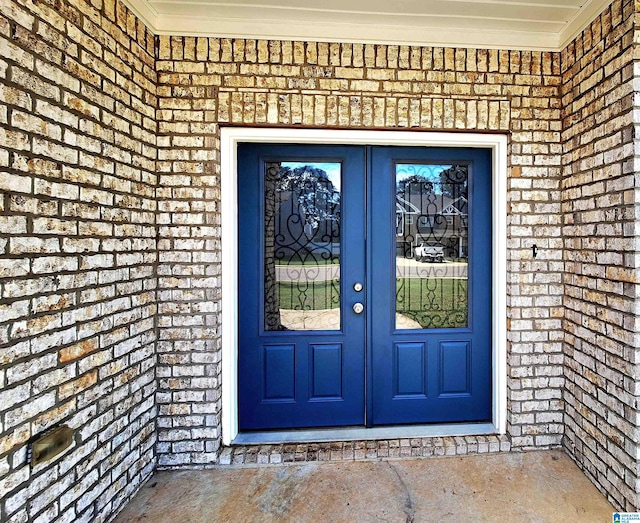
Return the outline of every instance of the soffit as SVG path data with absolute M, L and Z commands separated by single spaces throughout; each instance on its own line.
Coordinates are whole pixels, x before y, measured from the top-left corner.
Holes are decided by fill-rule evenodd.
M 366 43 L 383 43 L 405 45 L 545 50 L 560 51 L 609 4 L 610 0 L 324 0 L 314 2 L 306 0 L 123 0 L 157 35 L 208 36 L 234 38 Z

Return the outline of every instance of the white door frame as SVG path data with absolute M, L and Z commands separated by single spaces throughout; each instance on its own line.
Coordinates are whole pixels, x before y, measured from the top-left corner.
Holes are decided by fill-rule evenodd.
M 493 133 L 468 133 L 393 131 L 345 130 L 272 128 L 222 127 L 221 132 L 221 222 L 222 293 L 221 306 L 222 352 L 221 356 L 222 374 L 222 445 L 230 445 L 238 435 L 237 375 L 238 285 L 237 266 L 238 226 L 237 177 L 237 145 L 243 142 L 317 144 L 382 145 L 406 146 L 488 148 L 492 150 L 492 332 L 492 363 L 493 367 L 492 410 L 492 424 L 483 426 L 480 432 L 472 424 L 455 426 L 455 433 L 448 425 L 430 426 L 428 434 L 418 428 L 403 427 L 402 438 L 412 434 L 416 437 L 475 434 L 481 433 L 504 434 L 506 430 L 507 408 L 507 328 L 506 324 L 507 222 L 507 135 Z M 365 430 L 378 440 L 382 434 L 364 428 L 356 431 L 356 439 L 367 439 Z M 392 436 L 389 428 L 383 437 Z M 333 431 L 333 440 L 339 431 Z

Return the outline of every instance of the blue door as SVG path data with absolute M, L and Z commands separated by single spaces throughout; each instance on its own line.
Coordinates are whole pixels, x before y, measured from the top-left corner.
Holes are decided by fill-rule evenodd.
M 364 305 L 365 247 L 365 149 L 357 147 L 274 145 L 246 145 L 238 148 L 239 293 L 238 297 L 239 317 L 239 426 L 241 430 L 279 428 L 361 425 L 365 422 L 365 315 L 352 310 L 356 303 Z
M 238 151 L 239 294 L 238 398 L 240 430 L 475 421 L 491 419 L 491 229 L 490 152 L 483 150 L 311 145 L 241 144 Z
M 370 153 L 370 199 L 375 210 L 369 218 L 370 242 L 370 285 L 376 290 L 367 308 L 370 314 L 369 379 L 367 422 L 372 425 L 487 421 L 491 419 L 492 368 L 491 356 L 491 159 L 489 150 L 470 149 L 376 147 Z

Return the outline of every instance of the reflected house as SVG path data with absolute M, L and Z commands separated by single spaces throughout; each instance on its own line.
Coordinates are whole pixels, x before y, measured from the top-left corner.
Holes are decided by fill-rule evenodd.
M 415 247 L 423 243 L 444 247 L 444 258 L 451 259 L 467 258 L 468 254 L 468 202 L 465 196 L 452 197 L 429 190 L 405 192 L 396 195 L 396 236 L 397 256 L 412 258 L 414 253 Z

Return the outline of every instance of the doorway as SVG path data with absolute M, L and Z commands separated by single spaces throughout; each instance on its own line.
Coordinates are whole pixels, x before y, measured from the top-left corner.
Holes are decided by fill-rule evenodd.
M 240 431 L 256 430 L 491 421 L 492 417 L 492 161 L 490 149 L 476 148 L 337 145 L 242 144 L 238 145 L 238 274 L 238 414 Z

